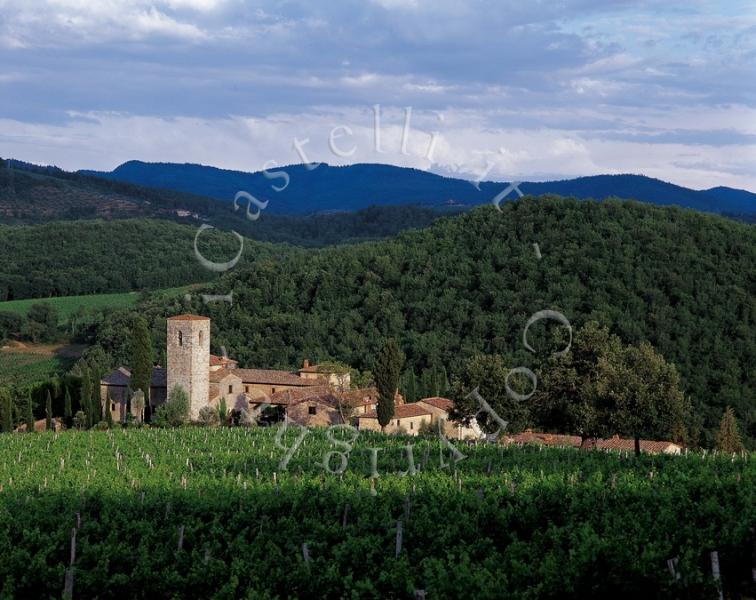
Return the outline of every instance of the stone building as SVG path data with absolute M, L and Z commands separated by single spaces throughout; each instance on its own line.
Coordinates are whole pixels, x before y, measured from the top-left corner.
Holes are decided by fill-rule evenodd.
M 225 356 L 221 357 L 210 354 L 210 319 L 202 316 L 186 314 L 167 318 L 166 368 L 154 367 L 150 390 L 150 410 L 163 404 L 174 387 L 181 386 L 189 396 L 191 420 L 196 420 L 201 409 L 206 406 L 218 406 L 223 398 L 229 411 L 245 409 L 250 412 L 264 403 L 281 407 L 280 414 L 282 419 L 289 401 L 281 392 L 315 390 L 320 388 L 335 389 L 349 384 L 348 374 L 336 373 L 305 360 L 301 368 L 293 371 L 239 368 L 236 360 Z M 131 389 L 131 370 L 126 367 L 120 367 L 100 380 L 100 397 L 115 421 L 124 420 L 126 410 L 130 410 L 129 397 L 135 390 Z M 371 402 L 363 399 L 362 406 L 369 406 Z
M 432 413 L 427 409 L 417 403 L 408 403 L 395 406 L 394 416 L 386 426 L 385 433 L 399 433 L 416 436 L 424 424 L 430 425 L 432 420 Z M 381 427 L 378 421 L 377 410 L 372 410 L 357 417 L 359 430 L 381 431 Z
M 210 318 L 185 314 L 167 318 L 167 357 L 166 380 L 168 395 L 177 386 L 182 387 L 189 397 L 190 405 L 190 419 L 196 420 L 201 409 L 208 404 L 209 396 L 210 353 Z
M 120 367 L 100 380 L 100 396 L 104 406 L 110 411 L 114 421 L 119 422 L 124 421 L 130 395 L 134 391 L 130 389 L 131 371 L 125 367 Z M 151 380 L 150 393 L 150 403 L 153 408 L 164 403 L 167 397 L 166 376 L 166 370 L 160 367 L 154 367 Z

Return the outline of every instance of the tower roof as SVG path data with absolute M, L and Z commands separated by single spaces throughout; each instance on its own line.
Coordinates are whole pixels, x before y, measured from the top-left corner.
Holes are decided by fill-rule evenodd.
M 206 320 L 210 320 L 209 317 L 202 316 L 198 315 L 188 314 L 181 314 L 183 315 L 178 315 L 170 317 L 166 320 L 186 320 L 191 321 Z

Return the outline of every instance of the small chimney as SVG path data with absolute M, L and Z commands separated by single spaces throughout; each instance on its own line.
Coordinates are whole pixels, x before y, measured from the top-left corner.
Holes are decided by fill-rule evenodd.
M 310 366 L 309 359 L 304 359 L 303 364 L 303 369 L 307 369 Z

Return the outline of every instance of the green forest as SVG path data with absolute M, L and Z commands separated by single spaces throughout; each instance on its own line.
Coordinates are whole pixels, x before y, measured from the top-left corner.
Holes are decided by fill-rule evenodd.
M 563 313 L 576 332 L 593 322 L 629 346 L 646 342 L 679 372 L 681 390 L 693 408 L 695 437 L 703 446 L 713 446 L 715 432 L 726 406 L 733 406 L 750 447 L 756 437 L 756 228 L 748 225 L 679 208 L 662 208 L 626 201 L 591 202 L 541 196 L 501 205 L 501 212 L 485 206 L 466 214 L 442 218 L 426 229 L 403 233 L 394 239 L 314 250 L 248 241 L 239 264 L 218 278 L 201 267 L 192 253 L 192 230 L 162 222 L 126 221 L 119 224 L 128 230 L 114 242 L 112 223 L 92 222 L 85 225 L 101 233 L 91 255 L 102 265 L 57 280 L 51 276 L 64 252 L 42 256 L 38 275 L 30 268 L 13 271 L 17 280 L 55 286 L 56 293 L 68 293 L 70 282 L 84 283 L 90 277 L 132 277 L 118 280 L 121 285 L 176 286 L 193 279 L 216 278 L 187 299 L 183 294 L 143 296 L 135 309 L 85 311 L 69 327 L 76 342 L 91 344 L 89 368 L 98 371 L 128 363 L 131 330 L 136 314 L 146 315 L 151 326 L 156 362 L 163 363 L 165 316 L 190 311 L 212 317 L 214 352 L 222 346 L 244 366 L 293 368 L 305 358 L 315 361 L 338 361 L 367 372 L 386 338 L 396 338 L 406 358 L 402 376 L 402 391 L 413 388 L 416 395 L 447 392 L 470 372 L 470 361 L 494 355 L 504 368 L 528 367 L 546 382 L 554 371 L 548 355 L 564 341 L 565 327 L 549 321 L 537 322 L 528 332 L 534 353 L 523 347 L 523 330 L 530 316 L 545 308 Z M 238 242 L 231 233 L 209 232 L 205 254 L 227 261 L 238 249 Z M 80 223 L 38 226 L 71 232 L 59 248 L 75 248 Z M 204 303 L 198 292 L 233 296 L 233 302 Z M 39 310 L 32 332 L 49 320 L 48 337 L 55 334 L 55 321 Z M 43 231 L 30 227 L 22 236 L 39 235 L 36 243 L 45 248 Z M 96 292 L 108 286 L 102 282 L 87 289 Z M 71 251 L 70 269 L 75 269 L 76 251 Z M 15 316 L 12 326 L 25 330 Z M 126 261 L 117 249 L 128 249 Z
M 755 227 L 678 208 L 661 208 L 621 201 L 589 202 L 546 197 L 503 204 L 501 212 L 487 206 L 458 217 L 443 219 L 424 231 L 404 233 L 394 240 L 254 258 L 212 284 L 213 293 L 234 294 L 234 304 L 153 306 L 156 315 L 191 309 L 212 316 L 214 345 L 223 346 L 242 363 L 291 368 L 303 358 L 337 360 L 367 370 L 386 336 L 398 339 L 407 359 L 407 366 L 419 374 L 424 369 L 443 366 L 451 376 L 459 373 L 465 361 L 479 353 L 500 355 L 506 365 L 539 368 L 547 337 L 543 321 L 532 328 L 529 336 L 540 352 L 532 353 L 523 347 L 523 329 L 530 315 L 545 308 L 562 312 L 576 329 L 592 320 L 606 327 L 628 345 L 647 341 L 680 371 L 682 388 L 692 403 L 708 443 L 726 406 L 733 406 L 750 438 L 756 436 L 756 233 Z
M 193 244 L 199 228 L 162 221 L 140 219 L 113 221 L 96 220 L 75 222 L 60 222 L 24 227 L 0 225 L 0 253 L 5 259 L 0 266 L 0 301 L 20 299 L 107 293 L 173 287 L 210 280 L 217 275 L 202 266 L 196 258 Z M 198 240 L 198 251 L 210 260 L 227 261 L 239 251 L 239 241 L 231 235 L 211 230 L 203 231 Z

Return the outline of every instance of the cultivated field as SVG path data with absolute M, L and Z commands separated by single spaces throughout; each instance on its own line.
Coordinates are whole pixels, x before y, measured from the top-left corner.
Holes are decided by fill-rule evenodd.
M 111 431 L 3 435 L 0 439 L 0 571 L 3 597 L 60 597 L 66 585 L 76 598 L 168 597 L 223 598 L 413 598 L 421 589 L 427 598 L 571 598 L 612 597 L 677 598 L 718 598 L 717 583 L 712 576 L 711 552 L 716 550 L 727 598 L 754 597 L 751 572 L 756 514 L 756 465 L 750 456 L 629 456 L 591 451 L 458 445 L 455 450 L 437 438 L 423 440 L 360 434 L 344 429 L 329 442 L 325 431 L 309 432 L 290 427 L 276 444 L 277 429 L 188 428 L 176 430 L 132 429 Z
M 0 349 L 0 385 L 16 385 L 20 387 L 46 381 L 53 376 L 71 368 L 84 349 L 84 345 L 44 344 L 28 344 L 10 341 Z
M 0 302 L 0 312 L 8 312 L 26 315 L 31 305 L 42 302 L 52 304 L 57 310 L 60 324 L 66 323 L 78 308 L 97 310 L 107 309 L 132 308 L 136 303 L 139 297 L 138 292 L 125 292 L 123 293 L 100 294 L 16 300 Z M 164 289 L 153 292 L 169 295 L 175 295 L 186 292 L 195 285 Z
M 31 305 L 42 302 L 49 303 L 57 309 L 60 323 L 65 323 L 75 311 L 81 307 L 87 309 L 120 308 L 131 308 L 136 302 L 139 296 L 135 291 L 126 293 L 102 294 L 46 298 L 16 300 L 0 302 L 0 312 L 9 312 L 26 315 Z

